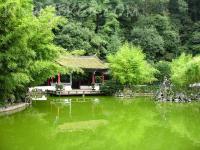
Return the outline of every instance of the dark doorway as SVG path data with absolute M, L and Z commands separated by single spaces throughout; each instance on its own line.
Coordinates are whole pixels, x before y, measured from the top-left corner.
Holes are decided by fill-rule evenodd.
M 72 82 L 72 89 L 79 89 L 80 87 L 80 83 L 78 82 L 81 82 L 75 79 L 73 79 Z

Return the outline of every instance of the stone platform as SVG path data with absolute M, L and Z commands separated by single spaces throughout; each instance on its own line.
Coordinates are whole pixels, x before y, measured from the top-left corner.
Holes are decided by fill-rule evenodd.
M 66 91 L 62 90 L 64 91 L 59 91 L 47 90 L 47 94 L 58 96 L 67 96 L 82 95 L 101 95 L 101 94 L 100 90 L 84 90 L 78 89 L 74 89 L 72 90 Z

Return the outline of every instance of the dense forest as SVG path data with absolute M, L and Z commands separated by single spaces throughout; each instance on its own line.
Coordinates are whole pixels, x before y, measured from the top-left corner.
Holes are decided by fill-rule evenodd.
M 169 61 L 184 52 L 195 55 L 200 53 L 200 0 L 66 0 L 34 0 L 34 12 L 36 16 L 42 8 L 51 5 L 55 7 L 57 15 L 66 17 L 64 24 L 54 31 L 55 35 L 56 35 L 54 40 L 57 45 L 61 46 L 68 51 L 79 50 L 85 50 L 87 55 L 91 55 L 95 54 L 104 60 L 107 54 L 111 54 L 115 53 L 123 43 L 127 41 L 136 45 L 140 45 L 146 54 L 148 59 L 152 61 L 167 60 Z

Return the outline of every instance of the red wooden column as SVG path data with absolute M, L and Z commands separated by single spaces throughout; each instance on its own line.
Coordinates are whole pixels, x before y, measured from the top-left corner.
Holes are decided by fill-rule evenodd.
M 50 78 L 48 78 L 48 86 L 50 86 Z
M 51 80 L 52 78 L 52 81 L 50 82 L 54 83 L 54 77 L 52 76 Z
M 60 84 L 60 81 L 61 75 L 62 74 L 58 73 L 58 84 Z
M 95 84 L 95 72 L 93 72 L 92 77 L 92 84 Z
M 105 77 L 104 76 L 104 72 L 102 72 L 102 78 L 101 76 L 102 80 L 102 83 L 104 83 Z

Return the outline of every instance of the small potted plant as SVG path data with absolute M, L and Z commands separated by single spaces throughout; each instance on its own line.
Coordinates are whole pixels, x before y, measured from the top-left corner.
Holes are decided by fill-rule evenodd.
M 56 84 L 56 91 L 62 91 L 64 87 L 63 84 Z

